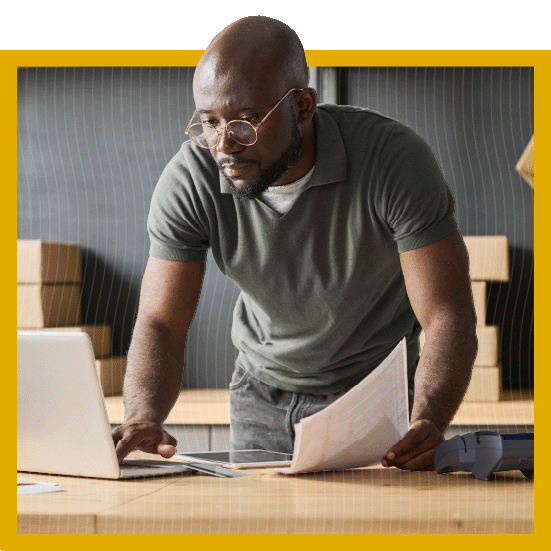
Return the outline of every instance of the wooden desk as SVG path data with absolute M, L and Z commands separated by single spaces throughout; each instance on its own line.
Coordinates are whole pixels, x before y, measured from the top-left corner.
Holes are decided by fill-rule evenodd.
M 483 482 L 466 473 L 439 475 L 433 472 L 405 472 L 392 468 L 373 467 L 368 469 L 300 475 L 287 477 L 272 470 L 248 471 L 250 476 L 231 479 L 222 479 L 203 475 L 112 481 L 44 475 L 22 474 L 26 479 L 57 482 L 64 492 L 18 496 L 18 533 L 249 533 L 254 534 L 279 533 L 533 533 L 533 481 L 528 481 L 518 472 L 499 473 L 495 481 Z M 517 392 L 501 403 L 463 403 L 454 420 L 457 429 L 473 426 L 533 426 L 533 402 L 530 397 Z M 189 425 L 227 426 L 229 422 L 229 396 L 226 390 L 182 391 L 167 421 L 170 426 Z M 105 399 L 111 423 L 123 422 L 122 397 Z
M 193 533 L 198 534 L 230 533 L 251 534 L 284 533 L 290 534 L 309 533 L 343 534 L 348 533 L 460 533 L 533 533 L 533 482 L 526 479 L 518 472 L 498 473 L 496 480 L 488 482 L 479 481 L 470 474 L 460 473 L 441 475 L 431 472 L 405 472 L 392 468 L 373 467 L 367 469 L 286 476 L 271 470 L 255 470 L 247 477 L 224 479 L 203 475 L 112 481 L 55 476 L 24 474 L 27 479 L 57 482 L 64 492 L 18 496 L 18 534 L 54 533 L 143 534 Z

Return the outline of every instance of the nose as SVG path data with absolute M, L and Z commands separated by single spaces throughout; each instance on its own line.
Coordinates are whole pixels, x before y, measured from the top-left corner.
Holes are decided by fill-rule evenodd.
M 231 138 L 229 134 L 225 128 L 222 129 L 220 138 L 216 148 L 217 151 L 223 154 L 229 154 L 237 152 L 244 150 L 246 146 L 240 144 Z

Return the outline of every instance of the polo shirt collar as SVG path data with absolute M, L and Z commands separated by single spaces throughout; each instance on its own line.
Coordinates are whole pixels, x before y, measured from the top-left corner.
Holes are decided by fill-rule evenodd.
M 316 139 L 316 156 L 315 169 L 307 186 L 309 187 L 339 182 L 346 179 L 347 160 L 346 153 L 340 130 L 337 124 L 329 113 L 318 107 L 313 117 Z M 222 193 L 231 193 L 230 183 L 224 174 L 220 171 L 219 175 L 221 190 Z

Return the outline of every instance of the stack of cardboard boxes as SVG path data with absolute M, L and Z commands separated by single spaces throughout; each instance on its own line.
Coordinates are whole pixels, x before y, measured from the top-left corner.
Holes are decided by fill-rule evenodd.
M 17 314 L 18 328 L 28 330 L 55 331 L 84 331 L 91 337 L 100 380 L 105 396 L 120 395 L 126 366 L 126 357 L 111 357 L 111 335 L 109 326 L 81 326 L 81 304 L 80 306 L 82 274 L 81 252 L 79 244 L 61 243 L 48 243 L 37 240 L 18 240 L 17 273 L 18 277 L 17 296 L 18 301 Z M 499 326 L 486 326 L 486 295 L 488 282 L 505 282 L 509 280 L 508 244 L 506 236 L 476 236 L 464 238 L 469 255 L 471 284 L 477 319 L 478 350 L 471 379 L 464 401 L 499 401 L 501 397 L 501 371 L 499 353 Z M 421 348 L 425 342 L 421 333 Z
M 472 236 L 463 238 L 469 254 L 470 274 L 473 298 L 477 319 L 477 326 L 478 352 L 475 360 L 470 384 L 464 397 L 464 401 L 475 401 L 496 402 L 501 399 L 501 371 L 499 350 L 500 340 L 500 326 L 486 326 L 486 320 L 487 286 L 488 282 L 509 282 L 509 264 L 508 245 L 506 236 Z M 421 334 L 421 348 L 424 343 L 424 335 Z
M 28 330 L 75 332 L 85 332 L 90 335 L 102 388 L 106 396 L 122 394 L 122 385 L 127 358 L 111 356 L 111 328 L 105 325 L 85 326 L 81 325 L 81 302 L 82 264 L 80 245 L 71 243 L 49 243 L 38 240 L 17 240 L 17 329 Z
M 517 164 L 515 168 L 524 179 L 534 188 L 534 137 L 533 135 Z

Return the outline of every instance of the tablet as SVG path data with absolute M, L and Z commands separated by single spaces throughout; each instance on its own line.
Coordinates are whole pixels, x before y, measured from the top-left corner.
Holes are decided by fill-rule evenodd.
M 186 460 L 219 464 L 226 467 L 237 468 L 285 467 L 290 466 L 292 459 L 292 454 L 288 454 L 264 450 L 255 449 L 251 450 L 219 451 L 179 453 L 174 456 Z

